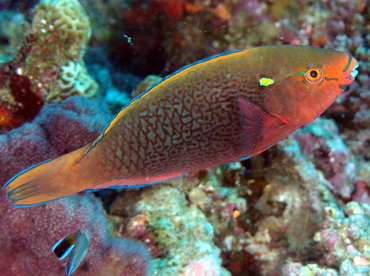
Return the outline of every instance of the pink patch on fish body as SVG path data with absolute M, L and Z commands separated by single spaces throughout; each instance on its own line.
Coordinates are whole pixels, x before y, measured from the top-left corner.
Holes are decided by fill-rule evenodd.
M 301 126 L 317 118 L 353 80 L 356 74 L 357 61 L 348 54 L 306 46 L 267 46 L 221 54 L 195 63 L 183 68 L 167 77 L 134 100 L 121 110 L 96 141 L 79 150 L 27 170 L 12 178 L 5 186 L 9 194 L 9 198 L 16 201 L 16 205 L 29 205 L 41 203 L 88 189 L 97 189 L 115 187 L 137 186 L 157 183 L 193 170 L 198 170 L 249 157 L 265 150 L 282 140 Z M 52 183 L 48 180 L 56 164 L 61 170 L 57 177 L 54 173 Z

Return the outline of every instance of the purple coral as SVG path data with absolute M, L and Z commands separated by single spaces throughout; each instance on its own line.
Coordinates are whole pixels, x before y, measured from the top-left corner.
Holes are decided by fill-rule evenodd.
M 74 96 L 66 100 L 60 104 L 51 104 L 44 106 L 40 113 L 33 122 L 28 123 L 17 129 L 15 129 L 4 135 L 0 135 L 0 150 L 2 154 L 0 157 L 0 183 L 4 183 L 11 177 L 20 171 L 32 165 L 57 156 L 77 149 L 94 140 L 100 133 L 111 117 L 109 110 L 103 103 L 95 99 L 89 100 L 80 96 Z
M 43 205 L 27 208 L 14 208 L 4 200 L 5 194 L 1 191 L 0 210 L 0 226 L 2 233 L 0 240 L 0 256 L 1 254 L 0 268 L 3 276 L 12 275 L 24 276 L 33 275 L 63 275 L 66 270 L 66 260 L 62 261 L 57 258 L 51 250 L 51 246 L 62 237 L 77 230 L 83 230 L 90 240 L 88 253 L 74 275 L 114 275 L 121 276 L 146 275 L 150 259 L 148 251 L 143 245 L 131 240 L 110 237 L 109 222 L 104 212 L 100 201 L 91 194 L 81 194 L 72 196 Z
M 333 121 L 327 120 L 319 119 L 306 126 L 292 135 L 298 140 L 302 147 L 303 152 L 308 155 L 308 158 L 312 160 L 317 169 L 321 170 L 332 185 L 335 193 L 345 199 L 349 199 L 354 190 L 352 182 L 355 174 L 355 165 L 350 159 L 350 153 L 344 142 L 339 135 L 338 127 L 335 125 Z
M 62 275 L 65 271 L 65 261 L 59 261 L 51 250 L 52 245 L 67 234 L 80 230 L 84 232 L 90 239 L 89 250 L 85 259 L 74 275 L 145 275 L 148 268 L 149 254 L 146 248 L 139 243 L 121 238 L 110 238 L 110 224 L 104 212 L 100 201 L 91 194 L 82 194 L 69 197 L 44 205 L 27 208 L 13 208 L 6 199 L 5 192 L 0 192 L 0 226 L 2 234 L 0 238 L 0 257 L 0 268 L 2 275 Z M 79 148 L 94 139 L 100 133 L 111 116 L 107 107 L 97 100 L 88 100 L 79 96 L 69 98 L 60 104 L 51 104 L 44 106 L 41 112 L 35 120 L 9 132 L 8 134 L 0 136 L 0 182 L 3 183 L 17 172 L 39 162 Z

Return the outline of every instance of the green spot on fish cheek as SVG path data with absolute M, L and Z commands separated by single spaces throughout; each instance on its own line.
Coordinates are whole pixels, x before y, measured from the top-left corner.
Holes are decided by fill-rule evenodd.
M 274 80 L 269 78 L 260 78 L 259 82 L 261 86 L 268 86 L 273 84 L 274 82 Z

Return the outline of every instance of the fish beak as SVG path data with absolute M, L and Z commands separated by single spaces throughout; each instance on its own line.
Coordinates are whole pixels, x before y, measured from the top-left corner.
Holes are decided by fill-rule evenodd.
M 353 82 L 355 78 L 358 74 L 358 70 L 357 69 L 359 66 L 359 62 L 351 56 L 349 55 L 349 60 L 347 65 L 343 71 L 343 73 L 344 73 L 339 86 L 341 89 L 345 90 L 347 86 Z
M 356 64 L 354 68 L 352 68 L 354 69 L 350 71 L 350 73 L 353 79 L 358 75 L 358 70 L 357 69 L 359 66 L 359 62 L 356 62 Z

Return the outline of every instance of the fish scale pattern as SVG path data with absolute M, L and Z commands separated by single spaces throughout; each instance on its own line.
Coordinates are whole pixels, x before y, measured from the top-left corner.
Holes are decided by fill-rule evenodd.
M 218 85 L 216 86 L 211 78 L 207 82 L 199 76 L 199 72 L 192 72 L 193 76 L 187 76 L 185 84 L 179 84 L 183 80 L 176 80 L 168 83 L 160 93 L 154 93 L 145 96 L 145 103 L 135 106 L 134 112 L 127 112 L 117 123 L 114 129 L 109 131 L 105 136 L 117 136 L 116 143 L 104 144 L 104 139 L 96 146 L 105 146 L 110 149 L 97 158 L 103 162 L 117 162 L 107 166 L 117 169 L 106 173 L 134 177 L 144 175 L 162 174 L 169 170 L 175 171 L 196 169 L 199 163 L 214 162 L 214 159 L 221 160 L 232 160 L 235 155 L 240 154 L 241 146 L 241 126 L 239 122 L 239 113 L 235 98 L 239 93 L 236 87 L 230 86 L 227 76 L 229 70 L 218 70 L 212 73 L 218 74 Z
M 181 71 L 168 78 L 151 88 L 149 93 L 144 94 L 122 111 L 123 113 L 97 145 L 105 150 L 92 149 L 90 158 L 100 161 L 102 170 L 99 174 L 102 180 L 115 180 L 125 175 L 125 179 L 165 174 L 170 171 L 180 174 L 189 171 L 199 169 L 199 164 L 205 167 L 232 161 L 237 157 L 241 158 L 250 145 L 243 145 L 243 126 L 240 121 L 240 111 L 236 98 L 241 97 L 259 106 L 264 106 L 270 88 L 259 86 L 259 76 L 267 76 L 276 75 L 275 93 L 284 93 L 284 85 L 278 80 L 284 77 L 285 71 L 276 73 L 276 68 L 261 68 L 250 66 L 259 58 L 252 54 L 248 59 L 241 55 L 231 59 L 211 60 L 199 64 Z M 244 139 L 247 144 L 252 140 Z
M 158 183 L 191 171 L 215 166 L 256 155 L 274 145 L 303 125 L 317 118 L 353 80 L 357 73 L 357 61 L 347 54 L 338 52 L 303 46 L 269 46 L 221 54 L 192 64 L 167 77 L 136 98 L 119 112 L 95 142 L 70 154 L 40 165 L 18 176 L 7 184 L 10 199 L 27 205 L 56 198 L 60 194 L 69 195 L 85 189 L 98 189 L 110 187 L 139 186 Z M 307 66 L 313 65 L 320 78 L 314 79 L 307 77 Z M 271 79 L 271 83 L 259 87 L 261 75 Z M 53 170 L 63 168 L 63 173 L 59 173 L 57 182 Z M 55 184 L 53 188 L 47 184 L 50 176 Z M 274 59 L 274 66 L 268 66 L 267 62 Z M 62 190 L 58 186 L 66 186 Z M 291 63 L 292 58 L 297 62 Z

